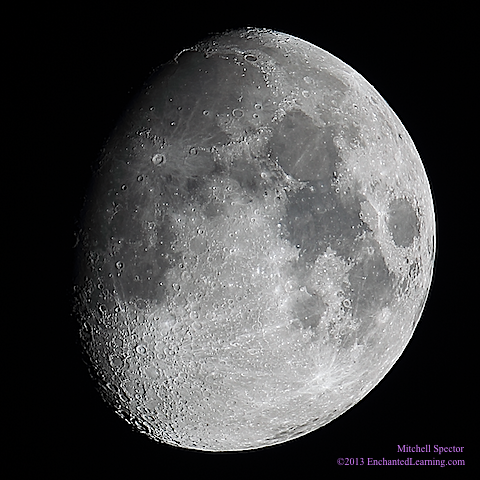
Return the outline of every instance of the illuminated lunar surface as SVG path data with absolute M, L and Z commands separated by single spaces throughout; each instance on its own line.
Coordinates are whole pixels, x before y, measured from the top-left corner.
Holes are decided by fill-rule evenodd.
M 75 286 L 75 311 L 80 323 L 80 333 L 91 370 L 104 397 L 120 415 L 154 440 L 190 449 L 228 451 L 260 448 L 294 439 L 327 424 L 360 401 L 385 376 L 405 348 L 422 313 L 431 282 L 435 249 L 435 222 L 432 198 L 424 168 L 411 138 L 390 107 L 364 78 L 331 54 L 298 38 L 267 30 L 245 28 L 209 38 L 182 53 L 151 76 L 118 123 L 104 149 L 86 198 L 81 229 L 77 232 L 78 274 Z

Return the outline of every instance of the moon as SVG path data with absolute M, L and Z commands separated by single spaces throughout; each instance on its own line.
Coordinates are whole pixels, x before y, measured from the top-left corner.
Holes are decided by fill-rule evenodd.
M 84 200 L 81 227 L 75 234 L 77 258 L 74 309 L 87 362 L 101 394 L 117 414 L 153 440 L 188 449 L 211 451 L 236 451 L 256 449 L 289 441 L 326 425 L 359 402 L 382 380 L 404 351 L 421 316 L 431 284 L 435 254 L 435 214 L 429 183 L 417 150 L 405 127 L 377 91 L 356 71 L 326 51 L 296 37 L 267 29 L 245 28 L 211 36 L 178 53 L 174 59 L 154 72 L 134 97 L 104 146 Z

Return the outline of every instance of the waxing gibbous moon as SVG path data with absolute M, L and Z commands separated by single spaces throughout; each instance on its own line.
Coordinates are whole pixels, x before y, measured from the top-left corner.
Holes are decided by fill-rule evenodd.
M 422 313 L 432 279 L 435 250 L 435 222 L 433 202 L 426 173 L 412 139 L 390 107 L 362 76 L 333 55 L 301 39 L 271 30 L 250 28 L 214 35 L 179 54 L 152 74 L 119 120 L 103 150 L 85 199 L 81 227 L 77 233 L 77 272 L 74 307 L 88 363 L 102 395 L 118 414 L 152 439 L 185 448 L 212 451 L 235 451 L 261 448 L 297 438 L 327 424 L 360 401 L 381 381 L 403 352 Z

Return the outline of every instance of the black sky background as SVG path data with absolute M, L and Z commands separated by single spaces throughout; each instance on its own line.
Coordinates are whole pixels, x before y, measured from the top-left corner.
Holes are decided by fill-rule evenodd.
M 319 8 L 309 12 L 303 4 L 259 13 L 247 5 L 226 5 L 218 10 L 209 4 L 166 9 L 133 3 L 111 9 L 79 7 L 42 12 L 44 20 L 36 26 L 24 56 L 35 64 L 39 79 L 36 85 L 43 108 L 48 111 L 50 160 L 63 179 L 46 198 L 55 222 L 55 249 L 59 263 L 54 287 L 56 302 L 44 315 L 53 317 L 52 339 L 58 347 L 53 356 L 46 355 L 49 373 L 40 394 L 45 404 L 41 409 L 39 425 L 21 448 L 25 467 L 60 476 L 74 472 L 116 478 L 177 475 L 207 474 L 214 477 L 238 473 L 251 479 L 286 472 L 342 475 L 346 469 L 374 467 L 337 466 L 337 458 L 405 458 L 397 453 L 397 445 L 456 445 L 472 451 L 474 445 L 466 438 L 473 402 L 468 380 L 475 377 L 466 345 L 474 318 L 464 284 L 471 282 L 464 269 L 463 250 L 472 243 L 472 230 L 464 226 L 461 212 L 477 206 L 462 203 L 461 152 L 457 140 L 458 109 L 470 101 L 461 77 L 469 75 L 459 54 L 463 47 L 461 22 L 469 13 L 436 8 L 435 12 L 404 11 L 391 5 L 383 11 L 353 10 L 347 5 L 332 12 Z M 409 131 L 424 163 L 433 192 L 437 218 L 437 260 L 431 291 L 422 317 L 402 357 L 382 381 L 366 398 L 332 423 L 308 435 L 282 445 L 248 452 L 215 454 L 185 450 L 156 443 L 135 431 L 104 405 L 82 363 L 76 337 L 76 325 L 70 310 L 73 231 L 92 163 L 132 93 L 157 66 L 171 59 L 175 53 L 195 43 L 209 33 L 244 26 L 266 27 L 292 34 L 323 48 L 356 69 L 381 93 Z M 440 455 L 431 453 L 408 455 L 414 458 L 464 458 L 468 455 Z

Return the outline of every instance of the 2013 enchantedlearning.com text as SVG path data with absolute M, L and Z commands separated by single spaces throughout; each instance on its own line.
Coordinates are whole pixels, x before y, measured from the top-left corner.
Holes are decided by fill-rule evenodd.
M 349 457 L 338 457 L 337 464 L 343 466 L 361 466 L 365 465 L 370 466 L 437 466 L 443 467 L 448 466 L 465 466 L 465 460 L 461 459 L 429 458 L 415 459 L 411 457 L 399 458 Z M 428 444 L 424 446 L 397 445 L 397 453 L 436 453 L 439 455 L 457 453 L 464 453 L 464 446 L 447 446 L 431 445 Z

